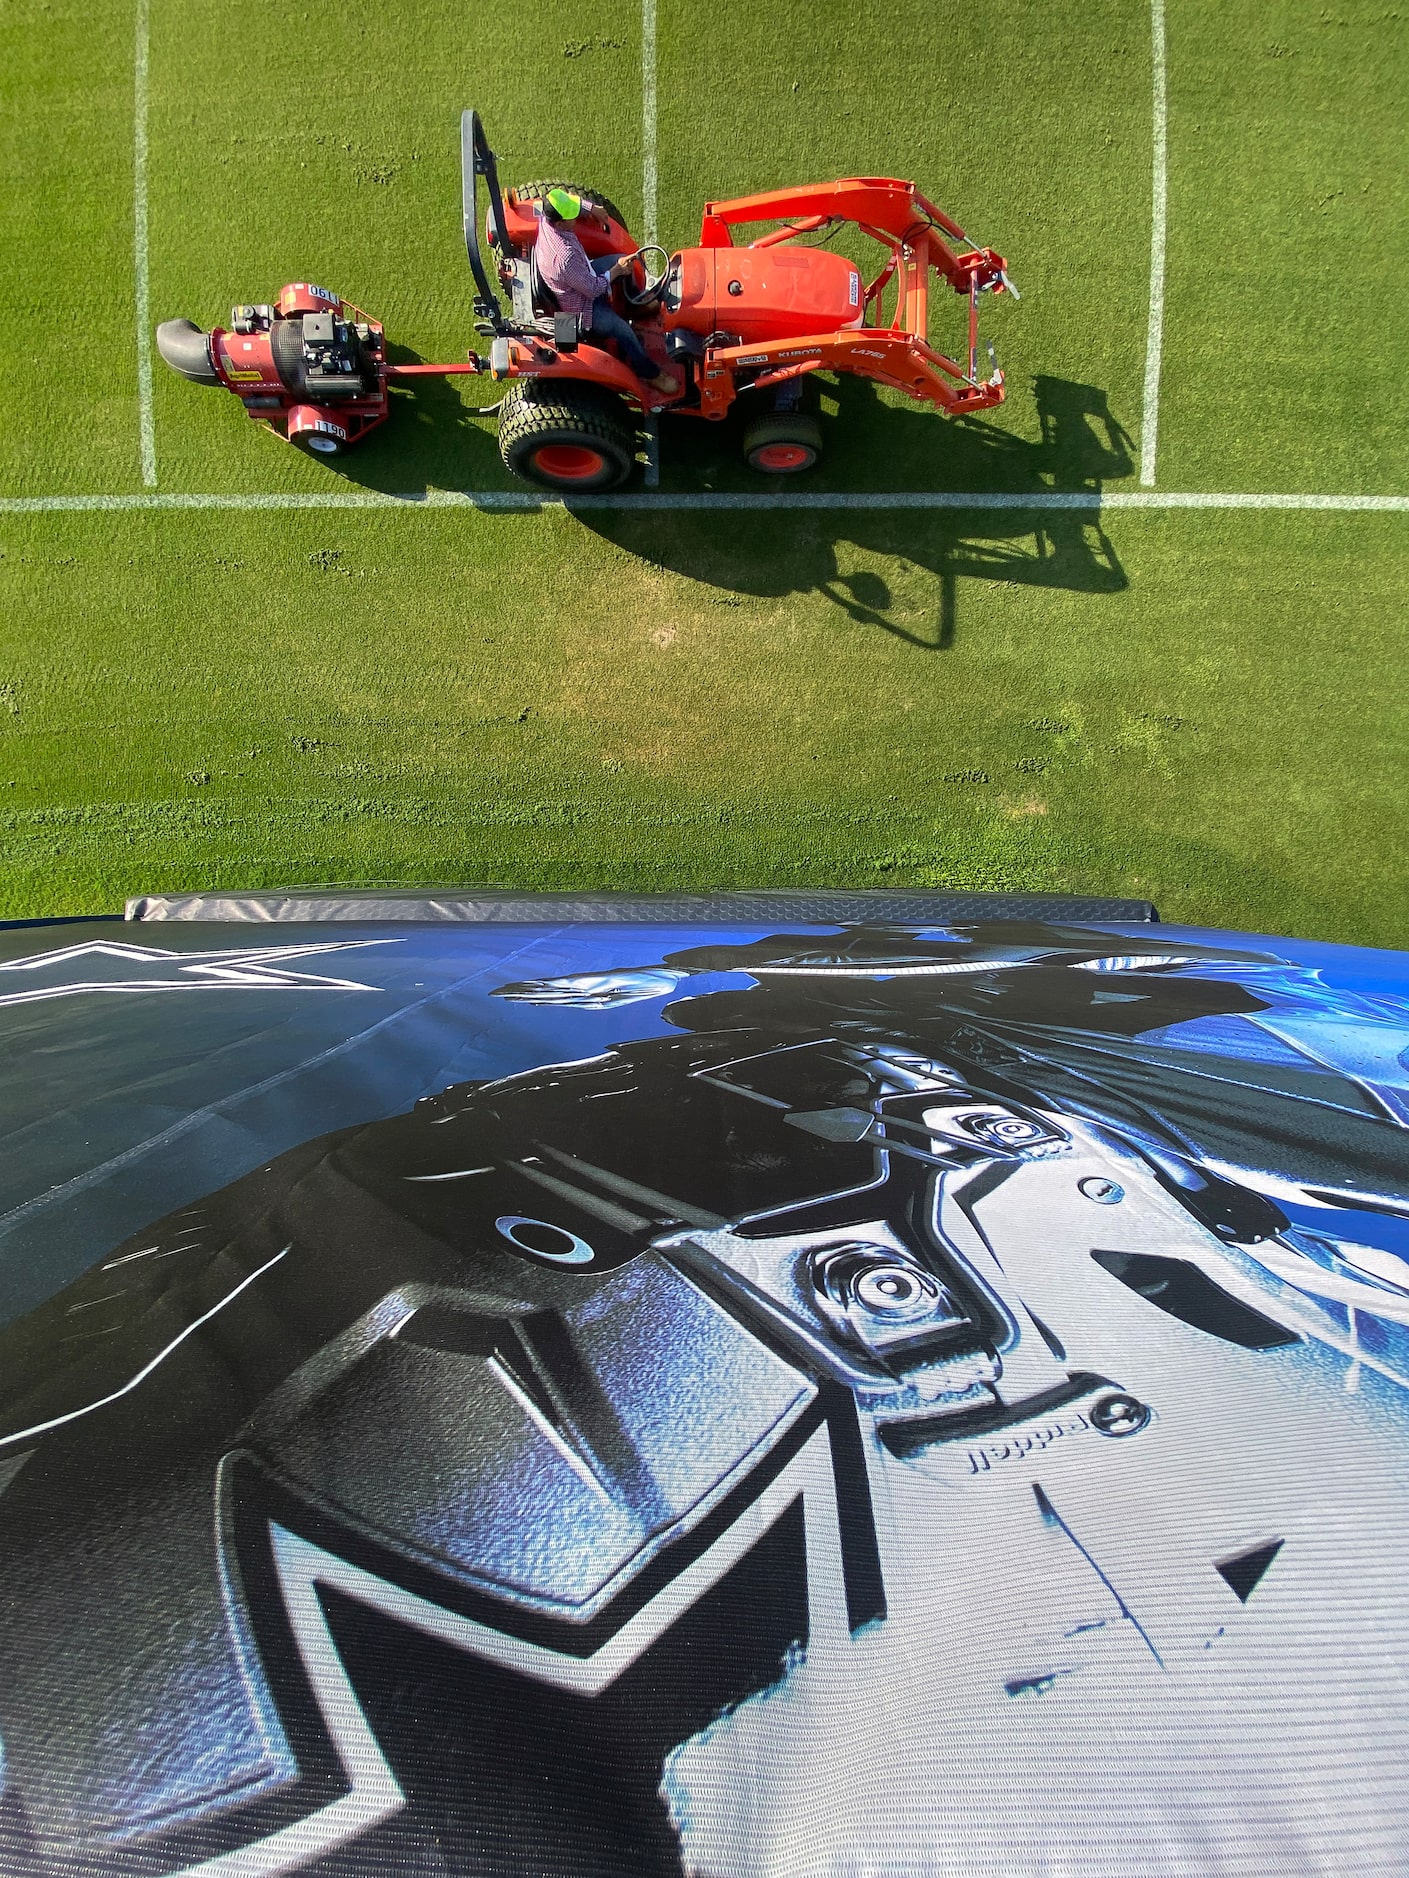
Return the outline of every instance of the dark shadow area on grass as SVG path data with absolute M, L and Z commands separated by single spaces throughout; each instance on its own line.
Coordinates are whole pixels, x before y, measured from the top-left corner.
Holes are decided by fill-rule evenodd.
M 778 511 L 578 509 L 582 525 L 649 562 L 733 593 L 775 598 L 812 591 L 823 594 L 855 622 L 879 628 L 926 652 L 946 649 L 956 632 L 959 582 L 965 578 L 1104 595 L 1124 590 L 1129 582 L 1099 516 L 1102 484 L 1133 472 L 1130 439 L 1110 412 L 1103 390 L 1044 376 L 1033 383 L 1039 438 L 1033 442 L 974 418 L 947 421 L 926 410 L 913 414 L 881 403 L 869 381 L 844 378 L 837 387 L 839 414 L 828 422 L 829 442 L 846 451 L 867 450 L 873 463 L 884 464 L 903 452 L 905 424 L 926 424 L 926 444 L 941 452 L 939 488 L 1001 497 L 1004 505 L 987 508 L 848 507 Z M 836 551 L 843 541 L 870 553 L 923 567 L 937 578 L 934 606 L 905 612 L 882 573 L 865 570 L 844 573 Z M 1057 493 L 1087 498 L 1090 506 L 1043 508 L 1023 503 Z M 682 422 L 668 428 L 670 450 L 689 447 Z M 755 479 L 749 486 L 759 492 L 778 491 L 785 478 Z M 805 475 L 786 483 L 799 492 L 816 485 Z M 886 477 L 877 475 L 870 489 L 886 489 Z
M 481 429 L 471 407 L 496 405 L 504 388 L 486 375 L 429 376 L 393 382 L 389 420 L 342 456 L 321 460 L 333 475 L 380 493 L 421 494 L 432 488 L 523 489 L 502 466 L 493 425 Z M 427 363 L 412 349 L 391 343 L 387 352 L 392 365 Z
M 1036 441 L 975 418 L 950 420 L 925 407 L 897 407 L 882 400 L 871 381 L 843 376 L 834 387 L 838 413 L 823 420 L 828 449 L 818 472 L 793 479 L 757 476 L 743 467 L 738 444 L 754 407 L 746 396 L 719 426 L 681 418 L 662 423 L 661 452 L 667 489 L 762 495 L 824 487 L 828 464 L 836 465 L 859 498 L 906 488 L 995 496 L 1003 505 L 989 508 L 851 508 L 773 511 L 636 509 L 629 500 L 621 507 L 573 508 L 582 525 L 646 561 L 731 593 L 763 598 L 818 591 L 850 618 L 928 652 L 948 648 L 957 628 L 961 579 L 1093 593 L 1121 592 L 1129 582 L 1099 516 L 1103 484 L 1132 474 L 1131 443 L 1099 387 L 1043 376 L 1033 380 Z M 389 422 L 348 455 L 326 462 L 331 475 L 379 492 L 413 495 L 435 488 L 534 493 L 503 470 L 492 425 L 480 426 L 471 407 L 495 405 L 503 388 L 486 378 L 426 376 L 394 388 Z M 919 609 L 901 604 L 882 572 L 843 569 L 836 550 L 841 543 L 927 569 L 938 583 L 934 602 Z M 1026 508 L 1023 497 L 1082 497 L 1089 507 Z M 392 347 L 394 363 L 420 362 L 408 348 Z

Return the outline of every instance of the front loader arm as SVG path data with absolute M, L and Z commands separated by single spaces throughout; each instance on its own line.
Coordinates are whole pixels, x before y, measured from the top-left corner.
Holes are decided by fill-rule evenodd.
M 725 247 L 733 245 L 730 228 L 739 224 L 761 221 L 795 221 L 809 216 L 836 217 L 885 228 L 897 236 L 921 218 L 914 212 L 915 186 L 897 179 L 845 179 L 833 182 L 795 186 L 704 205 L 700 246 Z
M 986 409 L 1004 402 L 1004 380 L 1000 371 L 981 383 L 975 374 L 931 347 L 924 340 L 897 328 L 863 328 L 846 333 L 832 332 L 754 344 L 710 347 L 705 357 L 702 384 L 707 409 L 722 415 L 742 372 L 753 389 L 765 388 L 821 370 L 868 378 L 953 415 Z
M 767 220 L 791 225 L 764 236 L 757 245 L 770 245 L 823 227 L 829 220 L 853 221 L 875 239 L 897 250 L 910 246 L 923 250 L 926 261 L 944 276 L 957 293 L 1004 290 L 1006 260 L 993 250 L 973 247 L 961 227 L 905 180 L 884 178 L 854 178 L 776 190 L 704 205 L 699 246 L 732 247 L 732 227 Z

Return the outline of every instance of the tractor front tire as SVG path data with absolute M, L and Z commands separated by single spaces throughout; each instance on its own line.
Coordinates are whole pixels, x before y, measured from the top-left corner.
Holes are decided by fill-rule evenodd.
M 770 411 L 767 417 L 756 417 L 744 433 L 744 461 L 752 469 L 761 469 L 765 475 L 795 475 L 799 469 L 811 469 L 821 454 L 821 425 L 805 411 Z
M 767 474 L 792 474 L 812 467 L 819 459 L 822 449 L 822 431 L 817 419 L 803 412 L 775 413 L 753 420 L 744 432 L 743 453 L 749 467 Z
M 626 481 L 635 467 L 636 430 L 625 405 L 616 395 L 578 381 L 525 379 L 512 382 L 501 405 L 498 429 L 500 453 L 507 469 L 526 482 L 564 493 L 588 493 L 614 489 Z

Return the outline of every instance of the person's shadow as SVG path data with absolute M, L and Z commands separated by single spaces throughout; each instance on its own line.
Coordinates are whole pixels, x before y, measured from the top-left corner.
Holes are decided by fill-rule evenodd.
M 975 418 L 951 420 L 883 405 L 869 381 L 843 377 L 837 387 L 838 415 L 826 425 L 836 431 L 838 448 L 875 463 L 914 461 L 898 431 L 920 422 L 931 483 L 944 492 L 999 497 L 1001 505 L 988 507 L 866 506 L 871 490 L 856 488 L 835 508 L 777 511 L 717 510 L 582 509 L 583 525 L 636 555 L 728 593 L 768 598 L 809 591 L 822 593 L 850 618 L 933 652 L 953 643 L 961 578 L 1106 595 L 1126 589 L 1128 578 L 1101 523 L 1099 503 L 1103 485 L 1133 473 L 1131 442 L 1098 387 L 1042 376 L 1033 382 L 1039 437 L 1033 442 Z M 845 571 L 836 551 L 842 542 L 884 562 L 917 564 L 936 576 L 935 599 L 916 608 L 913 596 L 895 593 L 885 572 L 864 568 Z M 1087 498 L 1090 506 L 1047 508 L 1039 500 L 1057 492 Z M 671 444 L 683 443 L 684 420 L 671 427 Z

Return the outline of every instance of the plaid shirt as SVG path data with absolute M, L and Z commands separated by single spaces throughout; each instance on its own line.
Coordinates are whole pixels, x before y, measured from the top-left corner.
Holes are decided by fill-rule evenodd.
M 595 272 L 579 240 L 566 224 L 555 227 L 546 217 L 541 217 L 535 249 L 539 276 L 543 283 L 557 298 L 560 308 L 564 313 L 584 315 L 589 312 L 594 301 L 608 290 L 609 283 Z

